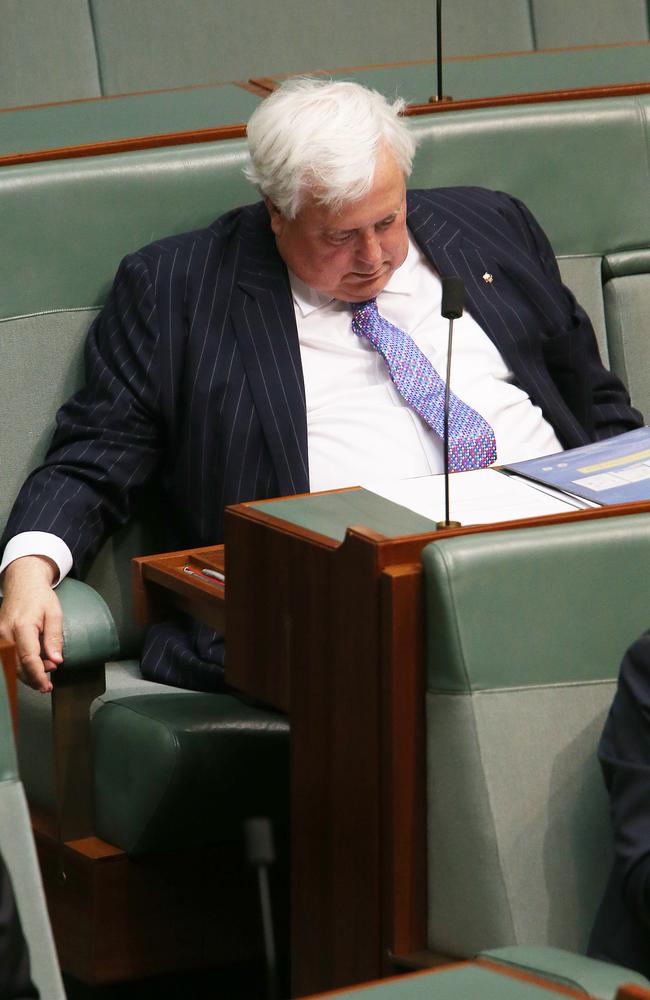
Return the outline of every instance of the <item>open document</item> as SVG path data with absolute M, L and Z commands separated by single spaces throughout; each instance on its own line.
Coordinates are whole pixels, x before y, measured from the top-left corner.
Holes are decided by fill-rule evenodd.
M 535 481 L 583 498 L 599 506 L 645 500 L 650 500 L 650 427 L 644 427 L 618 436 L 578 448 L 535 459 L 509 465 L 506 469 Z
M 580 500 L 540 487 L 526 480 L 491 469 L 455 473 L 450 476 L 450 517 L 465 526 L 523 519 L 566 512 L 586 507 Z M 445 516 L 444 477 L 440 475 L 396 481 L 371 481 L 363 484 L 365 489 L 433 520 L 442 521 Z

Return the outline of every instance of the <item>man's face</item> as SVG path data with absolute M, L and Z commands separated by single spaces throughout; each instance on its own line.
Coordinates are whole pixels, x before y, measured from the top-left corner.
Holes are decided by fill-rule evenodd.
M 289 269 L 310 287 L 343 301 L 356 302 L 373 298 L 383 289 L 392 274 L 405 260 L 408 249 L 408 237 L 406 225 L 406 195 L 404 177 L 393 154 L 386 149 L 379 155 L 372 187 L 366 196 L 354 202 L 347 202 L 337 211 L 316 203 L 313 198 L 307 198 L 294 220 L 288 220 L 266 199 L 279 252 Z

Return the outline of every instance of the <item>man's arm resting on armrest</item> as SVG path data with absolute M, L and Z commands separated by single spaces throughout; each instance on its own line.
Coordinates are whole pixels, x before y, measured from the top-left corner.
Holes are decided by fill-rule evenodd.
M 10 549 L 18 536 L 7 545 L 3 562 L 2 583 L 4 594 L 0 615 L 0 636 L 15 643 L 19 662 L 19 675 L 24 682 L 35 689 L 46 693 L 52 690 L 52 683 L 47 675 L 62 662 L 62 614 L 59 601 L 52 588 L 69 570 L 72 560 L 66 565 L 65 552 L 62 559 L 57 551 L 55 557 L 33 553 L 21 555 L 19 548 Z M 60 543 L 68 553 L 65 543 Z

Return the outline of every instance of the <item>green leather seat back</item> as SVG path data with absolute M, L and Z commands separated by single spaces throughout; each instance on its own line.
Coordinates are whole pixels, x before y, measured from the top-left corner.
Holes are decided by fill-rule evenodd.
M 428 645 L 427 704 L 429 915 L 429 947 L 436 952 L 469 957 L 486 948 L 515 944 L 545 944 L 582 952 L 607 876 L 612 853 L 607 801 L 596 758 L 596 745 L 614 692 L 619 664 L 628 645 L 648 627 L 647 566 L 650 555 L 650 514 L 439 540 L 424 549 Z
M 0 7 L 2 29 L 0 33 L 0 107 L 5 108 L 14 106 L 58 101 L 97 96 L 101 94 L 92 25 L 87 0 L 57 0 L 56 4 L 48 0 L 2 0 Z
M 272 73 L 307 72 L 327 67 L 432 58 L 435 50 L 435 24 L 430 2 L 415 0 L 405 10 L 386 0 L 357 0 L 351 3 L 304 4 L 299 0 L 288 0 L 270 5 L 255 0 L 246 7 L 246 17 L 238 0 L 192 0 L 191 5 L 165 0 L 90 0 L 103 90 L 107 94 L 162 87 L 236 80 Z
M 648 13 L 646 0 L 618 0 L 614 3 L 608 0 L 555 0 L 531 0 L 532 14 L 535 37 L 535 47 L 539 49 L 583 45 L 608 44 L 619 42 L 648 40 Z
M 535 48 L 534 38 L 528 0 L 456 0 L 442 4 L 443 57 L 501 52 L 527 51 Z M 432 50 L 429 59 L 436 55 Z
M 624 380 L 635 404 L 643 413 L 650 414 L 650 333 L 648 326 L 648 305 L 650 293 L 650 252 L 646 249 L 606 256 L 604 262 L 604 268 L 607 279 L 604 286 L 604 305 L 612 365 Z
M 66 1000 L 47 911 L 41 878 L 23 786 L 18 775 L 11 722 L 4 676 L 0 670 L 0 852 L 10 874 L 23 931 L 30 953 L 32 977 L 40 992 L 41 997 L 51 1000 Z

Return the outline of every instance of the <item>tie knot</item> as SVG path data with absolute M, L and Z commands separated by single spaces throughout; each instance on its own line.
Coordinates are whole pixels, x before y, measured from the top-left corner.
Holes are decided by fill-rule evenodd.
M 376 298 L 372 298 L 363 302 L 357 302 L 351 304 L 354 319 L 361 319 L 365 317 L 370 317 L 378 314 L 378 310 Z
M 374 298 L 361 302 L 352 304 L 352 330 L 356 335 L 367 339 L 377 348 L 383 325 L 378 309 L 376 299 Z

